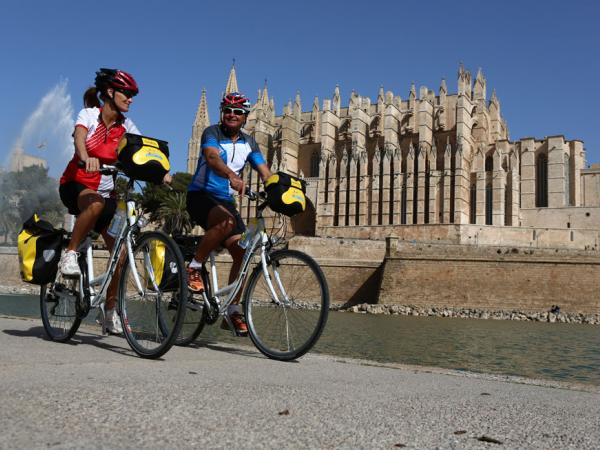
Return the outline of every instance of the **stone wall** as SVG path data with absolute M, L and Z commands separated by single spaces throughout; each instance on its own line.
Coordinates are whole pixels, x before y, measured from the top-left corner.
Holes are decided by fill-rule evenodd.
M 521 209 L 521 215 L 522 221 L 532 227 L 545 228 L 553 228 L 591 230 L 600 230 L 600 207 L 574 207 L 552 208 Z
M 597 229 L 575 229 L 544 227 L 535 228 L 527 227 L 506 227 L 490 225 L 460 224 L 424 224 L 420 225 L 367 226 L 335 227 L 326 227 L 322 228 L 324 236 L 338 238 L 383 240 L 388 237 L 392 237 L 407 241 L 440 243 L 447 244 L 466 244 L 472 246 L 510 246 L 553 249 L 558 248 L 565 248 L 585 250 L 598 249 L 599 241 Z M 579 211 L 581 216 L 585 217 L 586 210 L 582 207 Z M 550 212 L 548 217 L 553 216 Z
M 600 258 L 595 252 L 499 247 L 479 247 L 439 244 L 413 244 L 393 238 L 389 238 L 378 301 L 383 304 L 396 304 L 458 308 L 473 308 L 497 310 L 548 311 L 552 305 L 559 305 L 564 312 L 592 314 L 600 313 L 600 303 L 596 280 L 600 275 Z

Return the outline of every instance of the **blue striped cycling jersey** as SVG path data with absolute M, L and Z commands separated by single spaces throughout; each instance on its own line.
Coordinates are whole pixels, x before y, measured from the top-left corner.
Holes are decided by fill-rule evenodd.
M 239 175 L 248 161 L 254 169 L 260 164 L 266 163 L 255 140 L 245 133 L 240 132 L 238 140 L 234 142 L 227 136 L 223 132 L 219 125 L 212 125 L 204 130 L 201 140 L 201 153 L 195 173 L 187 191 L 202 191 L 207 192 L 219 199 L 233 201 L 233 195 L 237 192 L 229 186 L 229 180 L 216 174 L 208 165 L 203 150 L 209 146 L 218 149 L 220 156 L 227 166 Z

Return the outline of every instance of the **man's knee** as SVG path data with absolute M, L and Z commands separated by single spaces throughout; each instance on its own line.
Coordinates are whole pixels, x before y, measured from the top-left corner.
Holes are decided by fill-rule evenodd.
M 239 241 L 241 237 L 239 234 L 232 236 L 224 242 L 224 245 L 234 260 L 234 261 L 241 260 L 245 252 L 246 251 L 239 246 Z
M 229 234 L 233 231 L 235 225 L 235 221 L 233 217 L 229 217 L 224 220 L 220 222 L 213 227 L 219 231 L 219 233 L 225 236 Z

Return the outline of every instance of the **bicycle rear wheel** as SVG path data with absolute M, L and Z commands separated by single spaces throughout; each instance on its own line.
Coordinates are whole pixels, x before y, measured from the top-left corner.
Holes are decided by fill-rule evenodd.
M 46 333 L 49 339 L 59 342 L 66 342 L 70 340 L 79 328 L 81 321 L 81 315 L 78 309 L 77 305 L 80 300 L 79 281 L 77 278 L 71 279 L 63 278 L 59 271 L 54 283 L 40 286 L 40 306 L 42 322 Z
M 137 237 L 133 252 L 134 265 L 128 258 L 122 272 L 119 288 L 119 307 L 125 336 L 132 349 L 139 355 L 146 358 L 158 358 L 168 351 L 174 343 L 179 333 L 184 317 L 188 294 L 183 261 L 180 250 L 168 236 L 161 232 L 155 231 L 141 234 Z
M 262 353 L 270 358 L 280 360 L 292 360 L 300 357 L 310 350 L 318 340 L 326 324 L 329 305 L 329 294 L 326 279 L 318 264 L 309 256 L 301 252 L 292 250 L 280 250 L 269 254 L 268 270 L 272 285 L 278 300 L 274 299 L 260 264 L 255 267 L 248 280 L 247 288 L 244 293 L 244 310 L 251 340 Z

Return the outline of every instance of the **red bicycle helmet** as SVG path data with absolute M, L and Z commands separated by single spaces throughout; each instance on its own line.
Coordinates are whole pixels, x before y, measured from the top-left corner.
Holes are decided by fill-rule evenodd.
M 134 78 L 129 73 L 116 69 L 101 68 L 100 70 L 96 72 L 95 85 L 98 90 L 105 92 L 108 87 L 111 87 L 118 90 L 130 91 L 133 95 L 137 95 L 139 91 L 138 86 Z
M 249 99 L 242 94 L 237 92 L 233 92 L 224 95 L 221 102 L 221 109 L 225 108 L 223 107 L 239 108 L 243 109 L 246 113 L 250 113 L 251 104 Z

